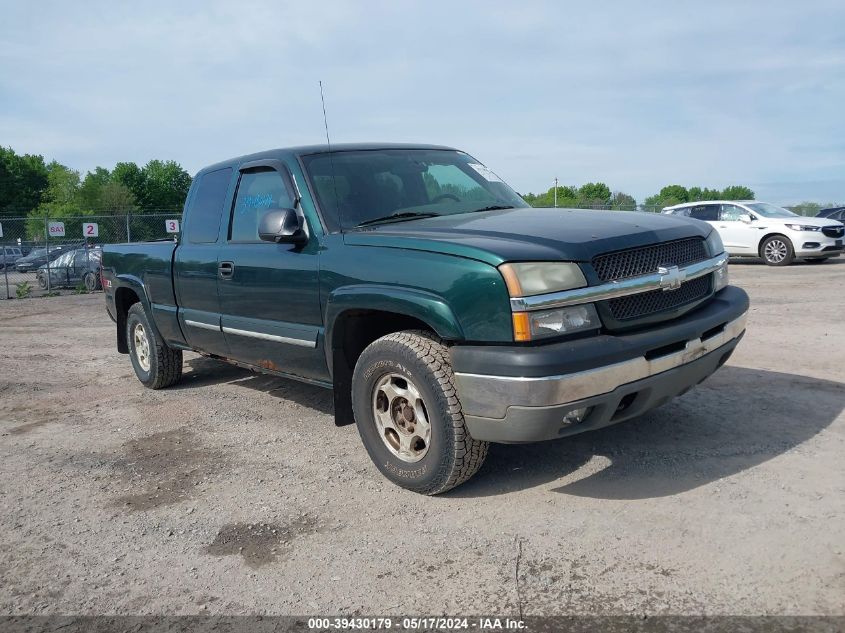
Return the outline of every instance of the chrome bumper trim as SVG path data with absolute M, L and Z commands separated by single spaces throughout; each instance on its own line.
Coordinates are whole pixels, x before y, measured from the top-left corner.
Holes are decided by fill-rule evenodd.
M 556 308 L 591 302 L 602 301 L 660 289 L 667 289 L 665 275 L 658 272 L 654 273 L 593 286 L 553 293 L 524 297 L 510 298 L 511 311 L 518 312 Z M 689 281 L 717 271 L 728 264 L 728 255 L 724 253 L 715 257 L 691 264 L 678 270 L 681 281 Z
M 489 418 L 504 419 L 510 406 L 541 407 L 560 405 L 608 393 L 623 385 L 653 376 L 691 362 L 729 343 L 741 335 L 746 328 L 747 312 L 738 318 L 726 324 L 722 331 L 702 341 L 698 338 L 687 341 L 683 350 L 649 360 L 643 356 L 611 365 L 569 374 L 539 377 L 518 377 L 461 373 L 455 373 L 457 389 L 464 413 L 468 415 Z

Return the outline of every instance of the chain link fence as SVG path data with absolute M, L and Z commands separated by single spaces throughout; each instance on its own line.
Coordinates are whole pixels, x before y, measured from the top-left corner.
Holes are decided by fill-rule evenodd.
M 46 217 L 0 217 L 0 293 L 3 299 L 23 298 L 73 292 L 81 293 L 100 290 L 99 271 L 102 244 L 153 240 L 176 236 L 181 228 L 181 211 L 162 213 L 132 213 L 54 218 Z

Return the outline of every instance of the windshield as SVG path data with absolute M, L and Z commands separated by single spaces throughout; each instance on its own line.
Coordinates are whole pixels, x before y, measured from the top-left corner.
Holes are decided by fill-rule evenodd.
M 40 248 L 42 249 L 35 249 L 30 252 L 28 256 L 28 257 L 32 258 L 36 258 L 45 256 L 46 252 L 46 249 Z
M 304 156 L 303 161 L 327 223 L 336 228 L 348 229 L 381 221 L 398 221 L 420 216 L 449 215 L 472 212 L 492 207 L 508 208 L 529 206 L 515 192 L 491 171 L 467 154 L 450 150 L 384 149 L 326 153 Z
M 758 203 L 749 203 L 745 205 L 761 215 L 765 217 L 796 217 L 798 215 L 786 209 L 769 203 L 760 202 Z

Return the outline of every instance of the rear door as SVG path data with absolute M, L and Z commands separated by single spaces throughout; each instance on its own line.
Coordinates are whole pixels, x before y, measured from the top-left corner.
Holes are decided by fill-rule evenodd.
M 235 195 L 229 214 L 226 241 L 220 252 L 220 267 L 227 272 L 218 281 L 223 330 L 233 358 L 263 368 L 313 379 L 327 379 L 327 369 L 321 347 L 322 318 L 320 307 L 318 277 L 318 241 L 311 230 L 308 243 L 304 245 L 279 244 L 259 240 L 257 223 L 269 208 L 296 208 L 299 196 L 289 171 L 284 164 L 276 160 L 251 161 L 241 166 Z
M 720 205 L 711 203 L 703 203 L 689 208 L 688 216 L 695 219 L 705 221 L 718 231 L 722 238 L 721 231 L 718 226 L 719 212 Z M 730 249 L 726 246 L 726 250 L 730 253 Z
M 220 249 L 219 237 L 222 214 L 228 200 L 233 171 L 230 166 L 201 174 L 189 202 L 183 223 L 182 240 L 175 252 L 174 271 L 174 286 L 178 308 L 179 323 L 187 341 L 193 348 L 213 354 L 228 357 L 229 353 L 220 325 L 221 318 L 218 294 L 218 253 Z

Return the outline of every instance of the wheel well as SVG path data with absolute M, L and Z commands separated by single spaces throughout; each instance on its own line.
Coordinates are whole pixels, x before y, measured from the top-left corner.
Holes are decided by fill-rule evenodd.
M 375 340 L 390 333 L 407 330 L 422 330 L 434 333 L 434 329 L 424 322 L 411 316 L 379 310 L 349 310 L 339 314 L 332 328 L 331 345 L 332 375 L 334 390 L 335 423 L 339 426 L 354 423 L 351 399 L 351 384 L 354 367 L 363 350 Z
M 765 241 L 772 237 L 780 237 L 787 241 L 791 245 L 794 251 L 794 245 L 789 237 L 784 234 L 775 232 L 764 235 L 758 244 L 758 255 L 763 258 L 763 245 Z
M 118 288 L 115 293 L 115 299 L 116 317 L 117 325 L 116 329 L 117 335 L 117 348 L 120 353 L 128 354 L 129 352 L 125 334 L 126 323 L 128 312 L 132 305 L 140 301 L 139 297 L 132 289 L 126 288 Z

